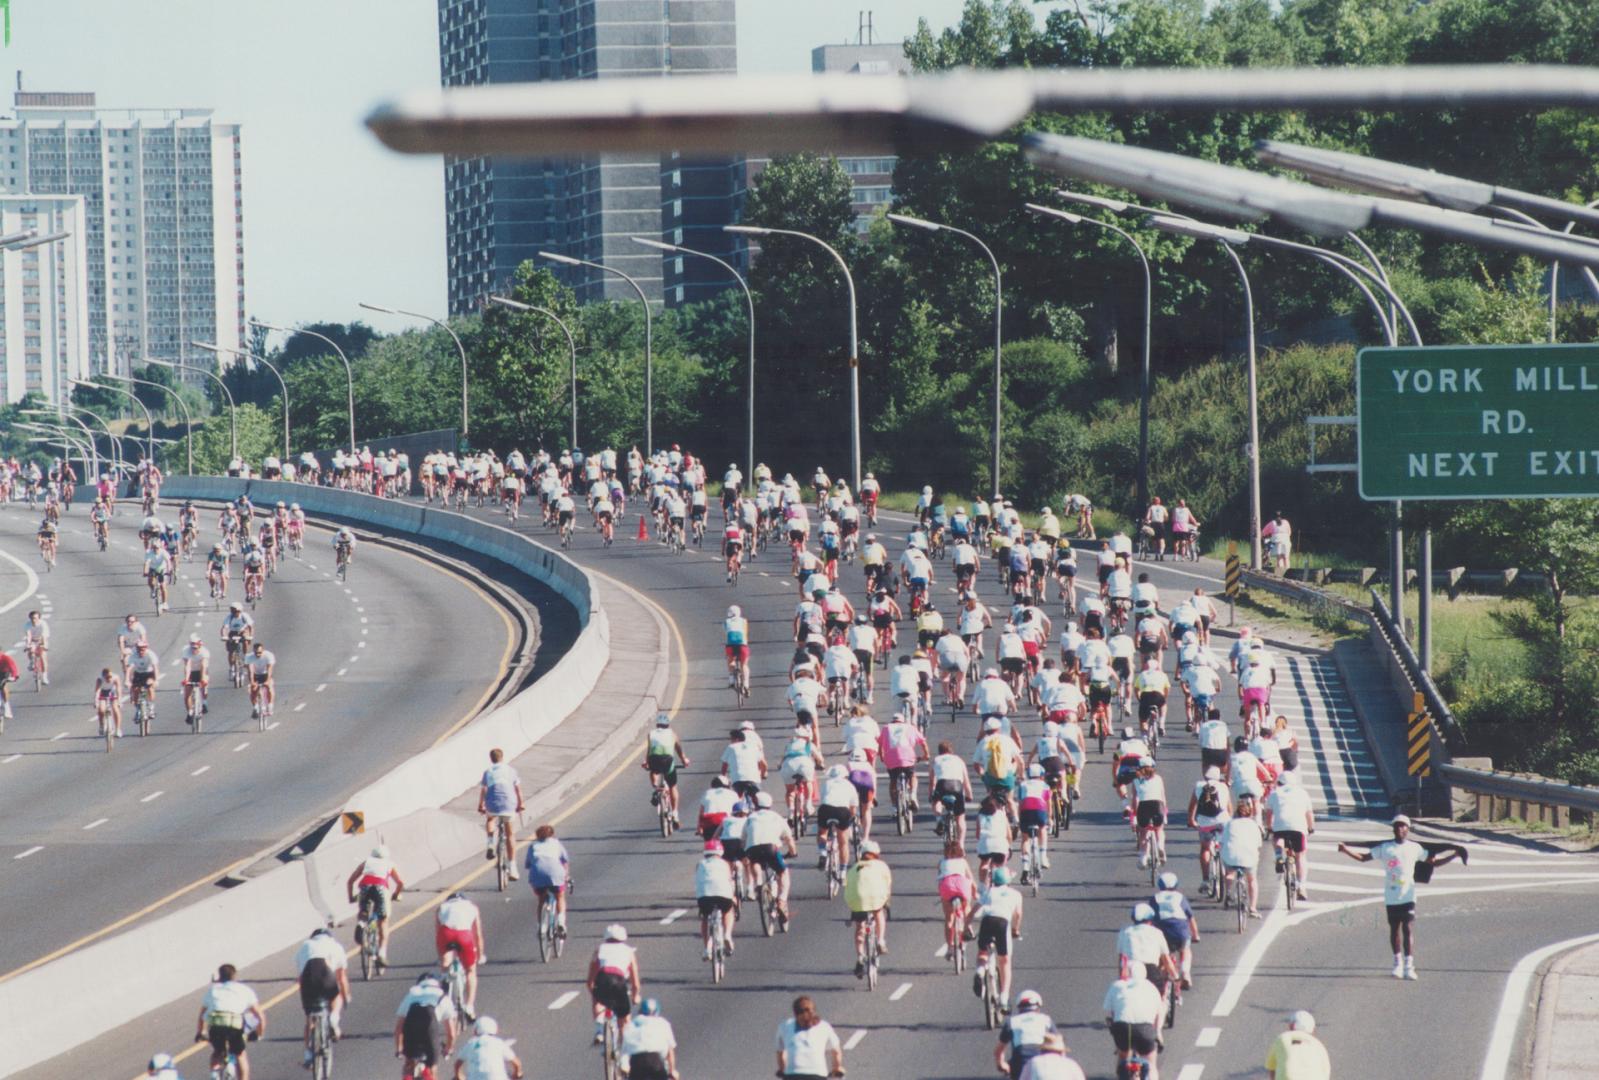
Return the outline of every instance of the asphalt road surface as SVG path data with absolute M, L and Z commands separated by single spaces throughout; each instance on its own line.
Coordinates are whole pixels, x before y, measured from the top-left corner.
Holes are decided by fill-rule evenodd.
M 230 687 L 219 629 L 224 613 L 209 599 L 202 561 L 181 564 L 171 592 L 172 609 L 158 618 L 141 574 L 138 506 L 127 506 L 112 520 L 110 549 L 97 551 L 82 504 L 63 517 L 58 565 L 48 574 L 34 544 L 37 516 L 17 504 L 0 510 L 0 643 L 19 660 L 24 680 L 13 688 L 14 714 L 0 739 L 0 901 L 8 929 L 0 942 L 0 979 L 95 934 L 213 889 L 223 873 L 335 811 L 343 798 L 474 713 L 498 679 L 510 638 L 510 619 L 478 587 L 422 558 L 375 544 L 361 545 L 348 584 L 336 582 L 328 531 L 310 528 L 303 559 L 286 559 L 254 613 L 258 637 L 276 656 L 277 704 L 271 730 L 259 732 L 244 690 Z M 143 620 L 162 669 L 153 734 L 141 740 L 124 704 L 124 737 L 108 755 L 94 723 L 93 680 L 104 665 L 119 668 L 115 634 L 129 611 Z M 212 653 L 211 710 L 198 737 L 185 726 L 177 658 L 190 633 L 200 633 Z M 52 684 L 35 693 L 17 646 L 28 609 L 48 612 Z M 201 539 L 215 541 L 217 514 L 201 514 Z M 242 581 L 235 565 L 229 598 L 242 600 Z M 28 589 L 27 573 L 37 575 L 37 591 L 7 611 Z
M 881 813 L 874 828 L 897 883 L 882 982 L 874 994 L 852 976 L 853 945 L 842 899 L 828 902 L 810 837 L 794 867 L 792 931 L 766 940 L 749 910 L 723 985 L 712 985 L 700 952 L 692 879 L 699 845 L 689 832 L 661 840 L 640 770 L 621 767 L 589 798 L 556 819 L 576 864 L 570 950 L 559 962 L 540 964 L 534 933 L 534 903 L 525 885 L 497 895 L 481 860 L 470 860 L 425 883 L 398 908 L 388 976 L 357 986 L 336 1060 L 337 1076 L 391 1075 L 393 1012 L 408 983 L 432 965 L 432 905 L 452 888 L 465 888 L 483 907 L 488 951 L 478 1003 L 513 1038 L 533 1078 L 599 1074 L 582 975 L 605 924 L 623 922 L 639 950 L 647 994 L 660 996 L 677 1032 L 684 1077 L 762 1077 L 772 1072 L 772 1034 L 796 992 L 810 992 L 842 1036 L 852 1077 L 962 1078 L 992 1076 L 994 1035 L 984 1030 L 969 978 L 956 978 L 944 957 L 935 883 L 938 844 L 925 811 L 907 838 Z M 1332 836 L 1381 838 L 1387 827 L 1367 819 L 1325 821 L 1313 850 L 1312 903 L 1235 931 L 1231 917 L 1210 902 L 1196 902 L 1203 937 L 1196 948 L 1195 978 L 1162 1057 L 1162 1076 L 1187 1079 L 1252 1076 L 1287 1012 L 1305 1006 L 1321 1015 L 1338 1076 L 1472 1075 L 1490 1037 L 1498 990 L 1516 956 L 1570 933 L 1570 902 L 1599 878 L 1594 861 L 1467 839 L 1475 856 L 1469 868 L 1445 867 L 1421 895 L 1421 982 L 1390 980 L 1378 877 L 1333 852 Z M 731 589 L 709 549 L 677 557 L 655 542 L 637 543 L 631 518 L 607 551 L 590 530 L 578 532 L 572 557 L 640 589 L 670 612 L 689 645 L 688 691 L 676 724 L 694 764 L 683 773 L 685 808 L 692 807 L 715 770 L 730 727 L 753 718 L 772 755 L 792 725 L 782 696 L 795 594 L 785 550 L 759 557 Z M 1114 1075 L 1110 1039 L 1102 1028 L 1101 999 L 1115 968 L 1115 934 L 1150 888 L 1108 782 L 1108 755 L 1091 750 L 1082 803 L 1037 899 L 1028 898 L 1013 990 L 1036 988 L 1090 1077 Z M 1330 676 L 1315 657 L 1283 649 L 1277 655 L 1294 677 L 1280 684 L 1273 704 L 1294 714 L 1317 804 L 1386 809 L 1357 775 L 1364 747 Z M 151 1051 L 184 1047 L 191 1033 L 198 994 L 51 1062 L 64 1075 L 129 1076 Z M 286 998 L 269 1011 L 270 1035 L 251 1051 L 260 1077 L 298 1074 L 300 1018 L 289 950 L 245 974 L 265 999 Z M 754 697 L 741 712 L 726 688 L 719 623 L 729 602 L 743 604 L 753 633 Z M 1174 730 L 1159 766 L 1176 802 L 1199 773 L 1194 741 Z M 1219 566 L 1149 566 L 1165 597 L 1201 584 L 1219 590 Z M 1171 866 L 1192 894 L 1198 878 L 1195 836 L 1179 824 L 1170 831 Z M 970 754 L 976 735 L 976 719 L 943 709 L 928 734 Z M 1263 866 L 1262 909 L 1282 905 L 1268 860 Z M 992 575 L 980 587 L 991 608 L 1002 604 Z M 524 519 L 521 530 L 552 543 L 554 538 Z M 874 716 L 887 720 L 887 695 L 879 690 Z M 1232 717 L 1238 699 L 1229 686 L 1221 708 Z M 856 596 L 859 566 L 842 571 Z M 826 728 L 827 752 L 837 754 L 835 733 Z M 1502 892 L 1450 892 L 1482 884 Z

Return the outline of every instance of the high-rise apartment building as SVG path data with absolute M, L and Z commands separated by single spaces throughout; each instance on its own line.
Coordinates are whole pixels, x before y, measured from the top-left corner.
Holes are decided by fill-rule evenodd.
M 12 405 L 33 391 L 52 403 L 70 395 L 69 380 L 89 377 L 87 247 L 85 201 L 81 195 L 47 195 L 43 196 L 0 196 L 0 235 L 19 238 L 31 232 L 36 239 L 59 238 L 17 249 L 0 250 L 0 401 Z
M 629 241 L 635 235 L 662 239 L 743 263 L 743 245 L 720 228 L 736 220 L 745 191 L 741 162 L 642 155 L 605 155 L 570 159 L 455 158 L 445 160 L 449 309 L 458 315 L 475 309 L 541 249 L 604 264 L 634 277 L 652 300 L 676 303 L 701 299 L 735 283 L 709 260 L 666 257 Z M 735 0 L 439 0 L 441 75 L 445 87 L 534 81 L 731 73 L 736 70 Z M 636 294 L 619 277 L 584 268 L 562 271 L 582 300 L 634 298 Z
M 245 343 L 242 189 L 239 126 L 216 122 L 210 109 L 110 109 L 97 107 L 94 93 L 16 92 L 14 118 L 0 118 L 0 194 L 82 196 L 87 284 L 87 346 L 92 369 L 121 371 L 149 359 L 215 364 L 214 356 L 189 344 L 196 339 L 236 348 Z
M 834 72 L 867 75 L 909 75 L 910 64 L 904 53 L 903 44 L 864 43 L 819 46 L 812 50 L 812 68 L 815 73 Z M 853 188 L 852 208 L 855 214 L 857 231 L 864 232 L 878 209 L 892 201 L 892 175 L 898 158 L 885 153 L 880 155 L 839 157 L 840 164 L 850 177 Z

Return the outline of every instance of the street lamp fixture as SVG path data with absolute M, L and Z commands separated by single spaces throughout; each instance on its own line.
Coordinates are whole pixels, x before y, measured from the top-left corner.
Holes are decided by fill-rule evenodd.
M 100 390 L 107 390 L 128 397 L 145 415 L 147 426 L 146 446 L 148 458 L 153 465 L 155 461 L 155 442 L 153 417 L 148 408 L 132 391 L 122 387 L 108 386 L 84 380 L 68 378 L 69 386 Z

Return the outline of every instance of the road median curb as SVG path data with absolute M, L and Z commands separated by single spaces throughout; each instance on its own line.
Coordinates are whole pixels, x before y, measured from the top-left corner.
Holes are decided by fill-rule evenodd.
M 1599 1057 L 1599 942 L 1569 950 L 1552 961 L 1545 970 L 1538 989 L 1536 1018 L 1532 1026 L 1527 1064 L 1519 1075 L 1531 1080 L 1575 1080 L 1593 1075 L 1595 1059 Z

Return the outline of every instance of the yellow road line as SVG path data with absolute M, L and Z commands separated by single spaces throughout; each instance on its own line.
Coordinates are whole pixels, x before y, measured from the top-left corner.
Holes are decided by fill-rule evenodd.
M 685 644 L 677 622 L 666 609 L 632 587 L 598 571 L 586 571 L 626 591 L 661 615 L 667 623 L 674 639 L 679 659 L 677 684 L 672 703 L 666 711 L 675 718 L 686 693 L 688 664 Z M 396 921 L 389 928 L 390 940 L 395 933 L 436 908 L 449 895 L 464 888 L 494 869 L 493 864 L 487 862 L 438 892 L 433 898 Z M 557 825 L 571 817 L 597 797 L 613 782 L 633 765 L 634 758 L 627 754 L 609 773 L 592 786 L 590 790 L 570 806 L 548 819 L 547 824 Z M 263 1013 L 299 994 L 297 983 L 280 992 L 261 1004 Z M 208 1044 L 194 1043 L 172 1057 L 179 1063 L 210 1049 Z M 358 950 L 353 946 L 346 951 L 347 960 L 357 958 Z M 141 1072 L 129 1080 L 144 1080 L 146 1074 Z
M 0 975 L 0 984 L 90 944 L 148 915 L 175 900 L 225 875 L 245 861 L 236 859 L 215 872 L 202 876 L 144 907 L 26 964 Z M 456 577 L 500 615 L 506 626 L 507 642 L 498 670 L 489 687 L 471 710 L 451 727 L 434 745 L 472 719 L 489 699 L 505 676 L 514 647 L 514 629 L 504 609 L 467 577 L 451 568 L 433 563 L 398 548 L 387 548 L 394 553 L 412 559 L 440 573 Z

